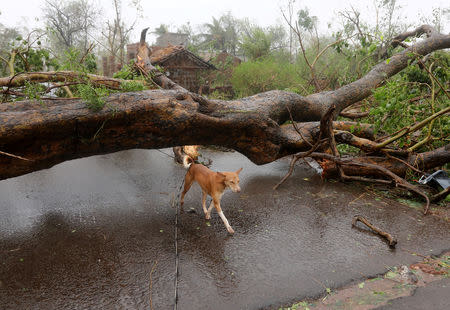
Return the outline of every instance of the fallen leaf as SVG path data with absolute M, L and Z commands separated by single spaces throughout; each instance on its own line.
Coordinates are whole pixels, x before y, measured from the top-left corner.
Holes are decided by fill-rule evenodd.
M 385 278 L 392 279 L 398 276 L 397 275 L 395 272 L 390 271 L 386 273 Z

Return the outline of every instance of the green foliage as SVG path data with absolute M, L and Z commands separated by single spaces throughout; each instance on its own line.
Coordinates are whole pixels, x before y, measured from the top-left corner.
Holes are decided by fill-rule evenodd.
M 162 35 L 169 32 L 169 25 L 165 24 L 160 24 L 160 26 L 155 28 L 153 32 L 154 33 L 158 35 Z
M 139 77 L 139 76 L 136 71 L 132 68 L 131 64 L 126 64 L 118 71 L 113 74 L 114 79 L 115 78 L 127 80 L 133 80 Z
M 88 53 L 87 55 L 82 53 L 79 49 L 73 48 L 68 48 L 63 54 L 60 58 L 55 58 L 50 64 L 55 70 L 60 71 L 66 70 L 71 71 L 75 71 L 85 73 L 97 73 L 97 64 L 95 55 Z
M 93 53 L 89 53 L 85 56 L 83 64 L 88 72 L 91 73 L 96 73 L 97 71 L 97 61 L 96 57 Z
M 223 92 L 216 90 L 215 90 L 207 96 L 209 97 L 207 98 L 214 99 L 225 100 L 229 99 L 227 95 Z
M 0 45 L 0 55 L 5 60 L 1 63 L 0 72 L 3 75 L 11 75 L 10 71 L 7 67 L 5 61 L 12 62 L 14 69 L 14 73 L 36 71 L 42 71 L 50 59 L 50 55 L 49 50 L 43 47 L 41 42 L 39 33 L 31 34 L 26 38 L 23 37 L 13 29 L 5 29 L 5 33 L 0 36 L 0 40 L 5 40 Z M 16 37 L 10 37 L 15 33 Z M 2 28 L 0 24 L 0 30 Z
M 406 79 L 410 82 L 422 83 L 427 84 L 431 84 L 431 81 L 429 76 L 426 71 L 422 70 L 417 66 L 409 66 L 404 70 L 403 74 L 406 75 Z
M 77 85 L 76 90 L 76 94 L 80 97 L 85 101 L 88 108 L 94 111 L 99 111 L 104 107 L 105 103 L 105 96 L 110 95 L 107 89 L 103 87 L 94 87 L 92 84 L 88 83 L 84 84 Z
M 144 85 L 141 83 L 137 81 L 125 81 L 121 83 L 120 88 L 121 91 L 126 92 L 141 91 L 145 89 Z
M 41 94 L 44 90 L 45 92 L 45 86 L 42 85 L 42 84 L 25 81 L 25 86 L 23 92 L 30 100 L 34 100 L 41 101 Z
M 48 50 L 43 48 L 38 47 L 37 49 L 32 48 L 28 48 L 20 52 L 20 56 L 18 58 L 16 55 L 14 64 L 15 72 L 19 72 L 42 71 L 44 68 L 44 62 L 48 62 L 50 59 L 50 54 Z
M 280 62 L 276 61 L 272 58 L 266 58 L 253 61 L 249 61 L 241 64 L 235 68 L 231 81 L 234 89 L 240 97 L 249 96 L 258 93 L 278 89 L 282 90 L 287 89 L 295 90 L 301 82 L 299 75 L 294 66 L 286 62 Z
M 391 134 L 396 132 L 405 127 L 421 121 L 442 109 L 448 106 L 448 99 L 440 90 L 435 83 L 434 86 L 428 73 L 414 65 L 407 68 L 400 74 L 394 77 L 383 86 L 374 91 L 374 96 L 375 104 L 370 110 L 368 121 L 374 123 L 376 131 L 385 134 Z M 428 145 L 430 147 L 437 147 L 445 144 L 445 137 L 446 133 L 450 132 L 450 120 L 448 116 L 443 116 L 433 123 L 431 135 L 438 138 L 432 140 Z M 435 69 L 432 73 L 434 77 L 443 82 L 448 76 L 448 59 L 450 56 L 437 55 L 434 59 Z M 429 129 L 427 125 L 420 132 L 412 133 L 397 141 L 397 146 L 402 147 L 408 147 L 424 139 L 428 133 Z M 433 101 L 431 97 L 432 89 L 436 95 Z
M 350 145 L 344 144 L 340 144 L 338 145 L 337 146 L 338 150 L 340 153 L 341 154 L 358 154 L 360 151 L 360 149 L 352 146 Z
M 308 8 L 303 8 L 305 9 L 300 9 L 297 14 L 298 16 L 298 20 L 297 22 L 300 27 L 304 30 L 308 31 L 312 31 L 314 28 L 318 20 L 319 19 L 315 16 L 311 16 Z
M 251 58 L 250 59 L 254 60 L 259 58 L 269 56 L 272 39 L 272 36 L 259 27 L 254 27 L 249 35 L 244 36 L 242 41 L 241 47 L 245 55 Z

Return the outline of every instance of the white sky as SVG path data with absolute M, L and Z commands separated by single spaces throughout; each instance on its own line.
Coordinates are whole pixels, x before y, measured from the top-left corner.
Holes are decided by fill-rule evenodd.
M 144 18 L 139 21 L 133 34 L 133 41 L 137 41 L 141 30 L 146 27 L 153 29 L 163 23 L 171 25 L 174 32 L 178 26 L 189 21 L 192 26 L 211 22 L 212 16 L 217 17 L 229 11 L 236 17 L 241 18 L 247 17 L 252 21 L 262 26 L 273 25 L 282 21 L 280 7 L 286 7 L 287 0 L 224 0 L 220 1 L 204 0 L 141 0 Z M 311 14 L 319 17 L 321 32 L 325 32 L 327 22 L 333 23 L 337 18 L 337 12 L 350 7 L 351 5 L 358 9 L 374 22 L 373 5 L 374 0 L 296 0 L 296 8 L 308 6 Z M 38 19 L 42 13 L 41 9 L 44 4 L 45 0 L 18 0 L 10 1 L 2 0 L 0 7 L 0 23 L 10 26 L 26 27 L 30 29 L 37 26 L 42 26 L 42 21 Z M 403 8 L 402 12 L 406 22 L 416 25 L 419 23 L 419 14 L 430 16 L 432 8 L 443 7 L 450 7 L 449 2 L 441 0 L 397 0 L 398 4 Z M 105 19 L 113 14 L 111 0 L 90 0 L 93 4 L 100 5 L 104 8 L 101 16 Z M 122 0 L 124 7 L 124 16 L 129 23 L 135 19 L 135 11 L 126 7 L 130 0 Z M 444 25 L 445 31 L 450 31 L 450 20 L 445 20 Z

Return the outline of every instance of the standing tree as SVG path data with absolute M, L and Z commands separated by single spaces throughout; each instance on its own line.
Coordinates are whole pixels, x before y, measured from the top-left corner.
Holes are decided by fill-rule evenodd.
M 211 44 L 214 50 L 221 52 L 227 52 L 235 55 L 239 44 L 238 33 L 239 21 L 228 12 L 227 14 L 223 15 L 218 19 L 213 17 L 212 23 L 208 23 L 204 24 L 207 32 L 206 37 L 206 42 Z
M 0 66 L 0 73 L 2 76 L 9 73 L 9 75 L 14 75 L 14 63 L 16 54 L 12 55 L 11 50 L 16 46 L 18 42 L 22 40 L 21 36 L 18 30 L 14 28 L 9 28 L 0 23 L 0 60 L 2 63 Z
M 241 48 L 244 53 L 244 55 L 248 57 L 253 60 L 269 55 L 271 49 L 272 39 L 273 38 L 271 34 L 260 27 L 255 26 L 250 30 L 248 35 L 244 35 L 242 41 Z
M 75 0 L 67 1 L 47 0 L 43 9 L 46 23 L 49 33 L 49 37 L 55 51 L 65 51 L 71 48 L 76 48 L 86 52 L 89 48 L 90 36 L 90 32 L 96 28 L 96 24 L 99 14 L 98 10 L 91 5 L 87 0 Z
M 134 29 L 135 24 L 140 16 L 141 9 L 139 0 L 132 3 L 132 4 L 136 10 L 138 18 L 136 18 L 128 27 L 122 16 L 122 4 L 121 0 L 111 0 L 114 8 L 114 19 L 111 21 L 107 21 L 105 28 L 102 32 L 102 34 L 106 41 L 109 54 L 119 61 L 119 62 L 122 67 L 125 63 L 125 47 L 129 42 L 130 34 Z
M 169 32 L 169 25 L 165 24 L 160 24 L 160 26 L 156 27 L 152 33 L 156 34 L 157 35 L 162 35 Z

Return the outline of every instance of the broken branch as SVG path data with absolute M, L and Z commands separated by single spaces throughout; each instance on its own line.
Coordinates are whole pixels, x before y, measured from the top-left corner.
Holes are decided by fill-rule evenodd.
M 48 72 L 35 72 L 21 73 L 14 76 L 0 78 L 0 87 L 19 87 L 24 86 L 26 82 L 34 82 L 38 83 L 47 82 L 62 82 L 66 83 L 71 82 L 80 82 L 88 80 L 93 84 L 97 86 L 104 86 L 111 89 L 120 90 L 120 85 L 127 80 L 112 78 L 91 74 L 82 74 L 77 72 L 69 71 L 50 71 Z
M 323 141 L 321 139 L 324 134 L 326 134 L 326 127 L 331 123 L 332 125 L 332 118 L 335 107 L 331 106 L 326 113 L 322 118 L 320 122 L 320 129 L 319 136 L 316 141 L 314 145 L 308 144 L 311 145 L 311 149 L 308 151 L 299 153 L 293 156 L 290 165 L 288 172 L 273 188 L 275 190 L 290 177 L 294 169 L 295 163 L 301 158 L 307 157 L 312 153 L 320 146 Z M 297 132 L 302 138 L 302 139 L 306 141 L 298 128 L 294 126 L 294 127 Z M 292 120 L 292 114 L 291 117 Z M 290 110 L 289 111 L 290 114 Z
M 32 160 L 16 155 L 1 151 L 0 150 L 0 154 L 11 157 L 27 161 L 32 161 Z
M 341 158 L 330 154 L 322 153 L 312 153 L 310 156 L 314 158 L 325 159 L 332 161 L 336 164 L 350 166 L 366 167 L 371 168 L 377 170 L 381 174 L 387 176 L 392 179 L 393 183 L 397 186 L 405 188 L 421 196 L 426 200 L 426 204 L 424 208 L 424 214 L 427 214 L 429 207 L 430 202 L 428 196 L 425 194 L 415 186 L 410 184 L 405 180 L 386 168 L 372 163 L 366 163 L 354 161 L 352 158 Z M 386 180 L 370 179 L 350 176 L 344 175 L 344 179 L 351 180 L 370 180 L 370 182 L 376 182 L 386 184 Z
M 352 226 L 356 226 L 356 224 L 358 221 L 364 224 L 381 236 L 387 239 L 389 243 L 388 242 L 389 246 L 395 248 L 395 247 L 397 243 L 397 239 L 390 234 L 384 231 L 370 223 L 367 219 L 361 216 L 354 216 L 353 220 L 352 221 Z
M 432 196 L 431 195 L 430 201 L 434 202 L 435 203 L 440 201 L 441 200 L 445 199 L 450 193 L 450 187 L 447 187 L 447 188 L 436 194 Z

